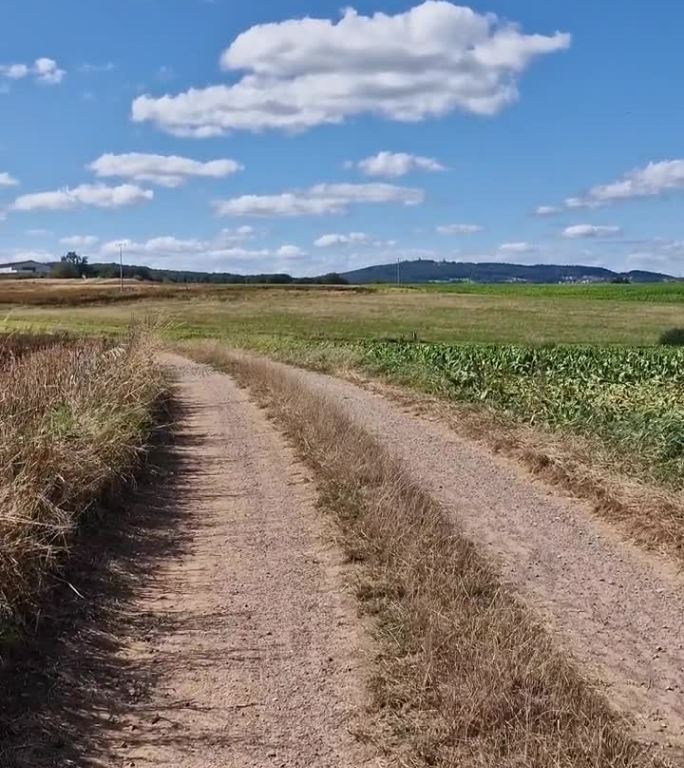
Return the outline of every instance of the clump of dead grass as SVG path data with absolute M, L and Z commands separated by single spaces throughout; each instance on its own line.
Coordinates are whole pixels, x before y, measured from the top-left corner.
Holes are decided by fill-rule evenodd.
M 530 613 L 506 590 L 478 551 L 448 520 L 432 498 L 416 486 L 370 435 L 346 417 L 333 401 L 305 389 L 297 376 L 270 362 L 228 352 L 217 345 L 199 345 L 192 350 L 193 357 L 226 369 L 265 403 L 315 471 L 320 484 L 322 505 L 337 516 L 348 557 L 361 562 L 362 579 L 357 590 L 367 610 L 374 615 L 381 650 L 373 683 L 374 697 L 384 728 L 376 735 L 397 765 L 494 768 L 565 768 L 576 767 L 646 768 L 660 763 L 627 735 L 626 725 L 595 689 L 576 670 Z
M 94 339 L 40 344 L 28 341 L 28 353 L 8 355 L 0 369 L 0 636 L 29 611 L 56 567 L 65 558 L 71 536 L 81 516 L 107 492 L 125 480 L 135 468 L 152 425 L 155 409 L 165 388 L 145 337 L 133 331 L 126 339 L 117 343 Z

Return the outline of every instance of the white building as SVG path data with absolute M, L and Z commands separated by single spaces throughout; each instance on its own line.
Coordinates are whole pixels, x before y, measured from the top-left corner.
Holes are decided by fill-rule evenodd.
M 0 263 L 0 277 L 4 275 L 13 276 L 21 276 L 44 277 L 50 274 L 51 269 L 49 265 L 39 262 L 31 260 L 25 261 Z

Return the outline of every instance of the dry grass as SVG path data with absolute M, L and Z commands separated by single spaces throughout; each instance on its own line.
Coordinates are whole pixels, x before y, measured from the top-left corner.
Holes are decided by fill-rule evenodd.
M 87 279 L 0 279 L 0 304 L 9 304 L 63 307 L 99 304 L 115 304 L 123 302 L 136 302 L 146 300 L 186 300 L 204 298 L 234 300 L 246 295 L 260 297 L 264 291 L 290 292 L 326 292 L 365 293 L 372 289 L 354 286 L 257 284 L 161 283 L 125 279 L 123 292 L 118 279 L 91 278 Z
M 189 352 L 196 358 L 228 370 L 264 402 L 315 471 L 320 484 L 322 505 L 337 516 L 348 556 L 362 564 L 358 593 L 366 609 L 374 615 L 381 650 L 374 679 L 375 702 L 384 728 L 377 735 L 395 765 L 494 768 L 599 768 L 632 768 L 659 765 L 651 755 L 628 737 L 626 724 L 615 715 L 601 695 L 568 662 L 530 612 L 506 590 L 472 544 L 453 527 L 435 501 L 418 488 L 370 436 L 344 415 L 334 402 L 304 389 L 299 380 L 271 362 L 233 354 L 216 345 L 198 345 Z
M 165 387 L 145 339 L 134 332 L 118 345 L 94 339 L 44 345 L 25 354 L 7 356 L 0 370 L 0 635 L 11 630 L 42 593 L 50 575 L 63 560 L 80 517 L 106 492 L 116 487 L 134 469 L 152 424 L 153 412 Z

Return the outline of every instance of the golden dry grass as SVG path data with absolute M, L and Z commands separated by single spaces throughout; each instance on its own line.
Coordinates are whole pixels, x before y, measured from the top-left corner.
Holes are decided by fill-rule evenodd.
M 41 345 L 25 354 L 7 356 L 0 370 L 0 635 L 31 606 L 44 589 L 49 574 L 63 561 L 80 517 L 108 491 L 127 478 L 134 469 L 152 424 L 153 412 L 165 387 L 159 370 L 155 364 L 146 339 L 135 333 L 116 345 L 93 339 Z
M 395 765 L 494 768 L 599 768 L 640 768 L 659 764 L 649 752 L 629 739 L 626 726 L 556 647 L 534 616 L 505 589 L 477 550 L 448 520 L 437 504 L 417 486 L 365 431 L 348 419 L 334 402 L 304 389 L 296 376 L 265 360 L 233 354 L 221 346 L 205 344 L 183 349 L 197 359 L 227 369 L 267 406 L 318 475 L 322 506 L 336 516 L 348 556 L 361 563 L 360 600 L 372 616 L 381 648 L 374 679 L 375 704 L 384 728 L 368 735 L 379 740 Z
M 265 291 L 291 292 L 295 291 L 364 292 L 370 289 L 344 286 L 257 284 L 252 285 L 209 283 L 159 283 L 128 279 L 124 280 L 123 292 L 119 280 L 99 278 L 79 279 L 44 279 L 0 279 L 0 304 L 9 304 L 47 306 L 72 306 L 96 304 L 114 304 L 124 302 L 138 302 L 146 299 L 183 300 L 202 298 L 233 299 L 245 293 L 259 297 Z

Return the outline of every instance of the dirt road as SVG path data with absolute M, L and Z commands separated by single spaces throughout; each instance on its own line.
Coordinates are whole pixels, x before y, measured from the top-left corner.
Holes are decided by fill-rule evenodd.
M 108 731 L 97 765 L 190 768 L 274 766 L 336 768 L 375 765 L 351 734 L 364 707 L 363 653 L 353 606 L 345 595 L 340 555 L 314 506 L 315 496 L 304 470 L 273 426 L 230 378 L 171 355 L 165 361 L 178 379 L 178 397 L 186 414 L 178 429 L 179 473 L 175 486 L 183 533 L 190 544 L 182 555 L 164 562 L 131 611 L 145 618 L 149 631 L 141 638 L 133 634 L 121 649 L 126 667 L 154 667 L 157 683 L 149 696 L 134 702 Z
M 378 394 L 336 378 L 289 368 L 304 386 L 329 396 L 403 462 L 415 479 L 452 513 L 454 521 L 489 554 L 508 583 L 544 617 L 561 642 L 589 672 L 602 680 L 612 701 L 637 721 L 636 734 L 643 739 L 674 747 L 676 754 L 684 749 L 684 578 L 671 563 L 648 555 L 621 540 L 610 527 L 593 516 L 588 505 L 534 479 L 516 463 L 494 455 L 485 447 L 463 438 L 441 424 L 416 415 Z

